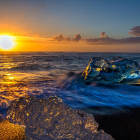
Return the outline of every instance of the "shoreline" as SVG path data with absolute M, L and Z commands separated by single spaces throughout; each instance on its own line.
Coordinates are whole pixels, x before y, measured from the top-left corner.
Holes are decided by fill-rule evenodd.
M 140 138 L 140 132 L 139 134 L 140 128 L 140 108 L 132 108 L 116 109 L 116 113 L 114 108 L 114 113 L 109 114 L 101 113 L 100 114 L 94 111 L 97 110 L 105 110 L 107 109 L 109 113 L 109 108 L 97 108 L 93 111 L 92 109 L 87 110 L 86 112 L 91 113 L 92 111 L 92 114 L 99 125 L 98 130 L 102 129 L 107 133 L 111 135 L 115 140 L 139 140 Z M 111 109 L 110 110 L 111 112 Z

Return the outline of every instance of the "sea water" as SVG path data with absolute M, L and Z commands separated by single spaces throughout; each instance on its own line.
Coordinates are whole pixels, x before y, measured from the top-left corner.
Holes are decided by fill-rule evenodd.
M 83 72 L 88 64 L 89 60 L 93 57 L 101 57 L 105 59 L 109 60 L 117 56 L 138 62 L 140 64 L 140 53 L 82 53 L 70 52 L 72 53 L 64 52 L 0 52 L 0 115 L 6 117 L 6 111 L 11 102 L 17 98 L 28 96 L 34 96 L 38 98 L 43 97 L 47 98 L 51 95 L 56 96 L 62 99 L 64 103 L 68 105 L 74 109 L 85 109 L 102 107 L 115 109 L 119 109 L 129 107 L 131 108 L 136 107 L 140 107 L 140 87 L 138 86 L 140 83 L 140 78 L 133 78 L 131 81 L 127 82 L 111 84 L 103 84 L 95 83 L 88 85 L 81 82 L 76 81 L 75 78 Z

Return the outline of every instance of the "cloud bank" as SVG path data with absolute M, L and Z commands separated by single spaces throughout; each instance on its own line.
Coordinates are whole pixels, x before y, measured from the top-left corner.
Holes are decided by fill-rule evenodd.
M 115 44 L 131 44 L 140 43 L 140 37 L 131 37 L 127 38 L 117 39 L 109 37 L 104 33 L 106 32 L 101 32 L 100 37 L 96 38 L 82 38 L 80 34 L 76 34 L 74 37 L 75 38 L 65 37 L 64 35 L 60 34 L 57 36 L 52 37 L 51 39 L 55 41 L 59 41 L 72 42 L 83 42 L 94 45 L 100 45 Z M 137 35 L 138 36 L 138 32 Z
M 140 37 L 131 37 L 127 38 L 117 39 L 111 38 L 106 35 L 105 32 L 102 32 L 101 35 L 101 37 L 97 38 L 86 38 L 82 39 L 82 41 L 93 44 L 97 45 L 100 44 L 98 45 L 103 44 L 101 45 L 106 44 L 131 44 L 140 43 Z
M 49 42 L 50 43 L 55 41 L 55 43 L 60 42 L 65 42 L 69 43 L 76 42 L 74 43 L 80 42 L 89 44 L 94 45 L 101 45 L 118 44 L 133 44 L 140 43 L 140 26 L 136 26 L 131 29 L 129 29 L 133 31 L 128 33 L 136 37 L 132 37 L 117 39 L 107 36 L 105 32 L 101 32 L 100 37 L 96 38 L 82 38 L 82 37 L 79 33 L 77 34 L 72 38 L 67 36 L 66 38 L 63 34 L 59 34 L 58 36 L 55 36 L 51 38 L 42 38 L 37 34 L 35 34 L 31 37 L 27 37 L 21 36 L 23 37 L 18 37 L 18 41 L 23 42 L 32 42 L 41 43 L 45 43 Z

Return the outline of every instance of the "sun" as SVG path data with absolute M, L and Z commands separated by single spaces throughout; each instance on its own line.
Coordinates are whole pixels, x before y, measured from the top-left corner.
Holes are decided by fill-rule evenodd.
M 8 50 L 12 49 L 12 48 L 14 44 L 14 42 L 12 40 L 12 36 L 2 35 L 0 37 L 0 47 L 4 50 Z

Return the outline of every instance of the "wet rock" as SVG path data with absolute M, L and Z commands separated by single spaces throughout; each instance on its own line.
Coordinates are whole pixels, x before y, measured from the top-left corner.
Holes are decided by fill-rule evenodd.
M 102 130 L 100 132 L 96 134 L 93 140 L 111 140 L 113 138 L 111 136 L 106 133 Z
M 27 98 L 22 98 L 14 100 L 8 109 L 7 112 L 7 118 L 13 123 L 17 123 L 21 125 L 25 125 L 26 127 L 25 131 L 27 139 L 28 140 L 59 140 L 81 140 L 98 140 L 100 136 L 102 139 L 109 140 L 113 140 L 113 138 L 109 135 L 104 132 L 97 130 L 98 128 L 98 124 L 94 119 L 93 115 L 89 114 L 86 113 L 79 110 L 73 110 L 68 106 L 63 104 L 62 100 L 56 97 L 50 97 L 46 99 L 44 98 L 38 99 L 34 97 L 25 97 Z
M 117 57 L 115 58 L 110 60 L 106 60 L 102 58 L 93 58 L 90 60 L 88 65 L 84 71 L 82 75 L 84 78 L 85 82 L 89 84 L 93 82 L 106 83 L 115 83 L 120 82 L 127 79 L 128 80 L 135 78 L 139 76 L 139 71 L 140 67 L 138 63 L 138 62 L 133 61 L 119 57 Z

